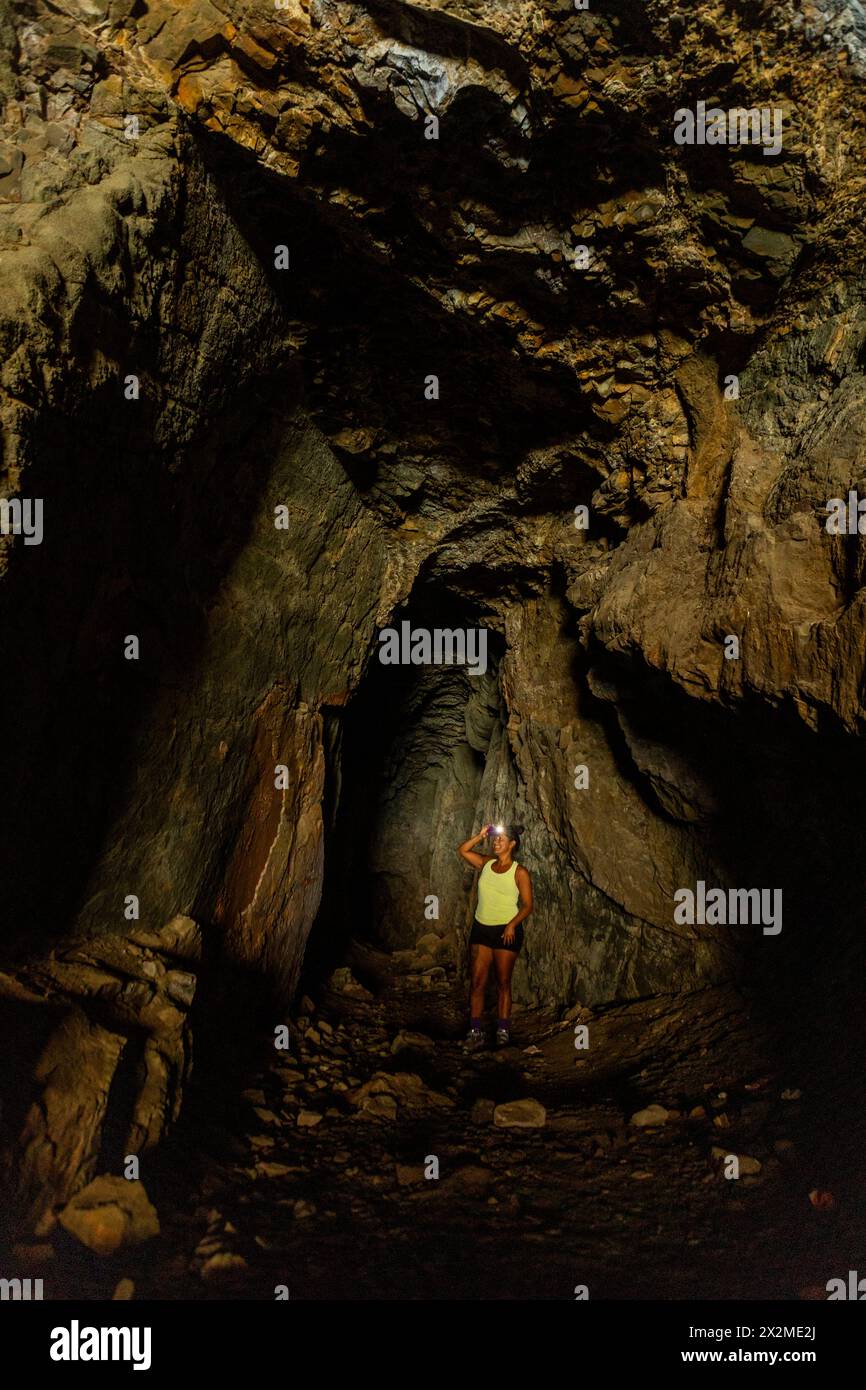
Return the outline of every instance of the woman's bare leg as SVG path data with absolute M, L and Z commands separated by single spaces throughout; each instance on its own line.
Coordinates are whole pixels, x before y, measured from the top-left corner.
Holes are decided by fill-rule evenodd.
M 504 950 L 495 950 L 493 954 L 495 966 L 498 992 L 498 1019 L 508 1019 L 511 1015 L 512 1003 L 511 980 L 517 957 L 517 952 Z
M 474 945 L 470 948 L 471 962 L 470 1018 L 479 1018 L 483 1014 L 485 990 L 489 972 L 494 953 L 491 948 L 481 945 Z

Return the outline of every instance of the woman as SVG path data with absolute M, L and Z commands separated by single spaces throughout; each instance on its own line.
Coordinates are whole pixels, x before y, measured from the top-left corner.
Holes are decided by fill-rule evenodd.
M 480 871 L 476 913 L 469 939 L 472 971 L 470 1005 L 470 1027 L 466 1039 L 467 1050 L 474 1051 L 483 1045 L 482 1017 L 485 989 L 491 964 L 495 966 L 498 991 L 497 1047 L 508 1046 L 510 1039 L 511 979 L 516 959 L 524 940 L 524 921 L 532 911 L 533 901 L 531 880 L 527 869 L 512 858 L 513 852 L 519 849 L 523 826 L 511 825 L 506 827 L 488 826 L 458 847 L 458 854 L 466 862 Z M 491 834 L 493 854 L 476 853 L 473 847 Z

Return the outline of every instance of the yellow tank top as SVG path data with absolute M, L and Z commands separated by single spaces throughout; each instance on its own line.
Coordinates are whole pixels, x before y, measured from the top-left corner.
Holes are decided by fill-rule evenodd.
M 502 925 L 508 923 L 518 910 L 519 900 L 519 892 L 516 882 L 516 870 L 518 866 L 516 860 L 505 873 L 494 873 L 492 866 L 496 861 L 490 860 L 485 863 L 479 876 L 476 918 L 483 925 Z

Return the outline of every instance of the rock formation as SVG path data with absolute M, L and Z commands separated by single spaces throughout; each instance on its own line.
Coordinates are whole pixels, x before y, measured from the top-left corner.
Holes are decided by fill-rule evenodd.
M 345 970 L 350 946 L 407 953 L 460 984 L 472 888 L 453 847 L 491 817 L 521 820 L 538 902 L 515 978 L 518 1001 L 555 1010 L 624 1003 L 768 973 L 832 1012 L 829 984 L 858 993 L 863 892 L 864 542 L 826 528 L 828 499 L 866 491 L 866 287 L 864 257 L 866 16 L 857 0 L 607 1 L 579 11 L 562 0 L 17 0 L 0 23 L 0 412 L 5 498 L 41 499 L 44 536 L 1 536 L 5 795 L 3 963 L 4 1117 L 16 1223 L 46 1234 L 63 1205 L 108 1169 L 159 1144 L 181 1112 L 196 1052 L 251 1003 L 280 1020 L 306 961 Z M 694 883 L 784 890 L 783 933 L 676 922 L 673 894 Z M 416 626 L 489 631 L 488 670 L 382 665 L 379 632 L 407 620 Z M 675 113 L 698 106 L 781 112 L 782 146 L 676 143 Z

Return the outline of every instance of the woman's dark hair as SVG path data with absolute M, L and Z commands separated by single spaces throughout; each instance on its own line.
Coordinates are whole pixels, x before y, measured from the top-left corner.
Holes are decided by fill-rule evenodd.
M 519 850 L 521 841 L 521 836 L 526 828 L 523 825 L 514 823 L 507 826 L 507 832 L 509 840 L 515 841 L 514 850 Z

